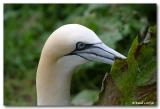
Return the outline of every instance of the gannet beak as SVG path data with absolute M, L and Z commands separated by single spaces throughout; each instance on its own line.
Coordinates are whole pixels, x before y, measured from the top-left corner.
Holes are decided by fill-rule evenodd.
M 113 64 L 115 59 L 117 58 L 122 59 L 126 59 L 126 57 L 114 50 L 103 43 L 98 43 L 94 44 L 89 44 L 91 45 L 86 48 L 87 49 L 80 50 L 76 51 L 78 50 L 73 51 L 72 54 L 77 55 L 87 60 L 91 61 L 95 61 L 102 62 L 108 64 Z

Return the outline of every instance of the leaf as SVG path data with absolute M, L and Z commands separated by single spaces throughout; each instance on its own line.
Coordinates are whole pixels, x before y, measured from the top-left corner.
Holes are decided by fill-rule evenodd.
M 139 74 L 138 72 L 136 84 L 138 86 L 143 86 L 151 83 L 148 82 L 150 81 L 153 75 L 154 76 L 156 72 L 157 67 L 156 69 L 156 62 L 157 64 L 156 59 L 157 61 L 156 56 L 156 39 L 155 34 L 154 35 L 152 31 L 151 30 L 151 29 L 150 27 L 149 34 L 152 34 L 152 36 L 149 42 L 147 43 L 143 41 L 143 43 L 137 46 L 136 56 L 138 64 Z M 152 79 L 154 82 L 157 81 Z M 154 31 L 154 33 L 156 33 L 156 31 Z M 147 40 L 149 40 L 148 38 Z M 148 34 L 147 35 L 148 37 Z M 146 41 L 146 38 L 145 39 Z
M 84 90 L 82 91 L 78 94 L 72 99 L 72 104 L 75 105 L 92 105 L 97 101 L 98 97 L 97 94 L 98 96 L 98 91 L 94 90 Z
M 130 49 L 126 60 L 121 60 L 117 59 L 114 64 L 113 64 L 108 78 L 106 78 L 105 85 L 105 90 L 103 90 L 99 99 L 99 104 L 104 104 L 111 105 L 115 104 L 120 105 L 132 105 L 140 100 L 142 100 L 146 102 L 152 101 L 153 102 L 149 105 L 153 105 L 156 104 L 156 30 L 155 32 L 156 28 L 154 25 L 154 27 L 150 27 L 147 33 L 145 36 L 140 36 L 136 37 L 133 42 Z M 111 97 L 110 99 L 111 101 L 106 100 L 107 95 L 113 95 L 114 92 L 114 96 L 109 96 Z M 139 40 L 140 37 L 144 40 Z M 115 99 L 117 100 L 112 100 Z

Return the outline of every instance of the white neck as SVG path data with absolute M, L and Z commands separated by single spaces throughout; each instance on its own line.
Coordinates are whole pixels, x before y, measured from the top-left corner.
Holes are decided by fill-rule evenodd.
M 69 105 L 70 97 L 70 84 L 72 75 L 72 71 L 77 65 L 77 63 L 71 63 L 70 59 L 74 60 L 74 56 L 70 57 L 67 57 L 63 58 L 56 62 L 52 61 L 47 58 L 44 58 L 48 56 L 44 56 L 42 57 L 41 57 L 38 68 L 37 73 L 36 83 L 37 87 L 37 104 L 40 105 Z M 78 62 L 76 61 L 72 61 L 73 62 Z M 69 65 L 68 63 L 69 61 Z

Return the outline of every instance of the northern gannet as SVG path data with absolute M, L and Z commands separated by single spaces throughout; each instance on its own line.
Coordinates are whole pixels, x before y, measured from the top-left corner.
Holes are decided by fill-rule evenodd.
M 84 26 L 77 24 L 67 24 L 63 26 L 62 26 L 53 32 L 47 40 L 43 48 L 38 66 L 36 78 L 37 100 L 37 105 L 48 106 L 66 105 L 70 105 L 70 86 L 71 82 L 72 72 L 76 66 L 83 64 L 89 61 L 97 61 L 108 64 L 112 64 L 114 62 L 115 58 L 118 58 L 125 59 L 126 57 L 114 50 L 110 48 L 102 42 L 94 32 L 88 28 Z

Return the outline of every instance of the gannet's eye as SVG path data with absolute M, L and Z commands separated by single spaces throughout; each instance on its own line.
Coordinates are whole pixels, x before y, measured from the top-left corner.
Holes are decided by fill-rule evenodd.
M 78 50 L 82 50 L 85 49 L 87 44 L 86 44 L 82 42 L 78 42 L 76 45 L 76 49 Z

